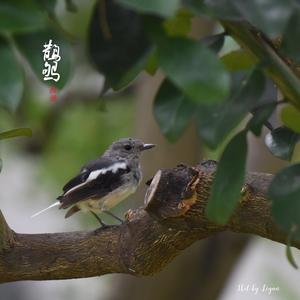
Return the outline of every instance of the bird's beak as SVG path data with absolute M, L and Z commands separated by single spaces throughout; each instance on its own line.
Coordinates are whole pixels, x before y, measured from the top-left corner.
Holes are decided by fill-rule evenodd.
M 142 151 L 150 149 L 156 146 L 155 144 L 143 144 L 141 151 L 142 149 Z

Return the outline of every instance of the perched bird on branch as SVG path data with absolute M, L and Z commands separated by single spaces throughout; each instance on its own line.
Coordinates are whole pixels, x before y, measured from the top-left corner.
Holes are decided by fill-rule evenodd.
M 140 164 L 140 156 L 143 151 L 153 148 L 155 144 L 146 144 L 137 139 L 129 138 L 124 138 L 115 142 L 106 150 L 102 156 L 95 160 L 88 163 L 81 168 L 80 173 L 69 181 L 63 188 L 63 194 L 57 198 L 58 201 L 32 216 L 34 217 L 54 206 L 65 209 L 69 208 L 65 216 L 66 218 L 81 210 L 85 212 L 91 212 L 98 220 L 103 227 L 105 225 L 96 213 L 104 212 L 121 221 L 123 221 L 108 211 L 120 202 L 125 199 L 131 194 L 135 192 L 142 178 L 142 174 Z

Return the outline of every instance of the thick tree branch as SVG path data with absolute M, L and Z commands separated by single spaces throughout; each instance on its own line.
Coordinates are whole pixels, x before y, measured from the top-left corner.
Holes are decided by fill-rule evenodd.
M 174 169 L 160 170 L 155 176 L 146 194 L 144 207 L 128 211 L 126 215 L 126 222 L 119 226 L 113 226 L 95 231 L 46 234 L 14 234 L 7 226 L 3 218 L 1 223 L 0 238 L 2 246 L 0 250 L 0 282 L 5 282 L 21 280 L 42 280 L 75 278 L 97 276 L 109 273 L 126 273 L 136 275 L 150 275 L 160 270 L 184 249 L 196 241 L 222 231 L 228 230 L 236 232 L 255 234 L 278 242 L 285 243 L 286 235 L 278 229 L 274 223 L 270 214 L 270 203 L 266 198 L 266 190 L 273 176 L 259 173 L 248 173 L 241 195 L 241 200 L 229 223 L 225 226 L 220 226 L 207 221 L 204 212 L 216 166 L 214 161 L 206 161 L 193 168 L 181 165 Z M 300 242 L 293 241 L 292 245 L 300 249 Z
M 0 253 L 5 251 L 11 248 L 15 241 L 14 238 L 15 233 L 11 230 L 7 224 L 5 219 L 1 211 L 0 212 Z

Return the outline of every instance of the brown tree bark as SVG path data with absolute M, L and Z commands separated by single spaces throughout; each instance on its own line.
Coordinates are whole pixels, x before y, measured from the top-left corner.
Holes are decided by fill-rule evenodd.
M 227 232 L 195 243 L 178 257 L 160 273 L 152 277 L 139 278 L 115 274 L 112 280 L 114 282 L 109 299 L 114 300 L 167 299 L 177 300 L 186 299 L 198 299 L 200 295 L 208 300 L 217 298 L 244 248 L 247 243 L 247 237 Z M 177 142 L 172 144 L 168 142 L 159 129 L 152 113 L 154 99 L 162 79 L 161 73 L 153 77 L 148 76 L 137 87 L 137 106 L 135 134 L 143 140 L 157 143 L 157 150 L 148 154 L 143 161 L 143 171 L 145 179 L 151 178 L 158 168 L 171 167 L 181 162 L 193 165 L 203 158 L 203 150 L 193 122 Z M 214 28 L 214 22 L 203 18 L 195 18 L 191 35 L 198 38 L 211 34 Z M 143 197 L 143 188 L 136 195 L 136 200 Z M 129 200 L 125 205 L 130 205 Z M 212 268 L 208 266 L 209 261 Z
M 216 163 L 212 161 L 205 161 L 194 168 L 183 166 L 158 171 L 146 193 L 144 207 L 127 212 L 125 223 L 119 226 L 112 226 L 88 232 L 77 232 L 46 234 L 17 234 L 7 227 L 3 217 L 1 221 L 0 282 L 5 282 L 21 280 L 40 280 L 78 278 L 96 276 L 111 273 L 125 273 L 137 276 L 154 274 L 162 269 L 176 256 L 182 251 L 196 241 L 226 230 L 236 232 L 255 234 L 284 244 L 287 238 L 285 233 L 281 231 L 273 221 L 270 212 L 270 203 L 267 198 L 266 192 L 273 175 L 258 173 L 248 173 L 241 195 L 240 202 L 229 222 L 225 225 L 217 225 L 207 220 L 204 213 L 216 167 Z M 300 241 L 293 241 L 292 245 L 300 250 Z

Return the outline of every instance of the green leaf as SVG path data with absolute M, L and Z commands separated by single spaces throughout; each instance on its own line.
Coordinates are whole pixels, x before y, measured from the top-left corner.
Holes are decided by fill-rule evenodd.
M 283 33 L 290 16 L 295 8 L 297 7 L 296 1 L 292 0 L 263 0 L 265 1 L 257 0 L 248 1 L 234 0 L 207 0 L 203 1 L 191 0 L 185 0 L 184 3 L 194 11 L 192 12 L 202 15 L 210 15 L 218 19 L 237 21 L 247 21 L 271 37 L 275 37 Z
M 233 72 L 245 70 L 249 70 L 252 67 L 258 62 L 253 58 L 246 52 L 243 50 L 235 50 L 221 57 L 221 60 L 225 67 L 228 71 Z
M 77 5 L 72 1 L 74 0 L 65 0 L 65 2 L 66 8 L 68 12 L 74 13 L 78 12 L 78 10 Z
M 294 150 L 296 144 L 299 140 L 300 135 L 285 127 L 279 127 L 269 132 L 265 137 L 265 143 L 268 148 L 273 155 L 284 160 L 291 160 Z
M 222 48 L 224 44 L 224 39 L 225 41 L 224 35 L 225 34 L 221 33 L 219 34 L 218 34 L 207 36 L 201 39 L 202 44 L 203 43 L 209 48 L 216 53 L 218 53 Z
M 242 131 L 235 136 L 229 143 L 225 149 L 221 157 L 212 186 L 206 211 L 207 217 L 212 221 L 219 224 L 225 224 L 229 219 L 241 197 L 241 190 L 244 182 L 247 151 L 247 146 L 246 131 Z M 232 166 L 234 161 L 234 167 Z
M 191 29 L 192 21 L 192 15 L 189 11 L 182 9 L 178 10 L 175 16 L 171 18 L 167 19 L 163 22 L 163 26 L 165 30 L 169 36 L 183 36 L 183 37 L 187 36 Z
M 267 34 L 271 37 L 274 37 L 282 33 L 295 6 L 294 0 L 263 0 L 265 1 L 257 0 L 248 1 L 234 0 L 206 0 L 205 3 L 207 7 L 207 11 L 218 18 L 236 21 L 246 20 L 247 21 Z
M 151 48 L 141 57 L 139 61 L 138 61 L 126 72 L 123 75 L 119 82 L 114 85 L 113 88 L 115 90 L 119 90 L 129 85 L 136 77 L 142 70 L 146 68 L 148 61 L 149 63 L 149 58 L 154 52 L 154 48 Z
M 124 87 L 138 75 L 143 69 L 146 64 L 148 55 L 151 55 L 153 46 L 148 39 L 144 30 L 144 25 L 142 17 L 133 11 L 123 7 L 115 1 L 111 0 L 103 0 L 96 3 L 93 13 L 89 29 L 89 36 L 88 40 L 89 48 L 89 54 L 92 61 L 100 72 L 106 77 L 113 89 L 118 90 Z
M 47 15 L 45 11 L 43 11 L 37 1 L 29 0 L 21 0 L 23 1 L 15 0 L 2 0 L 0 3 L 0 32 L 4 33 L 7 32 L 11 33 L 36 31 L 46 27 L 47 21 Z
M 196 102 L 203 103 L 222 101 L 228 95 L 230 84 L 230 79 L 229 75 L 225 70 L 215 54 L 199 42 L 188 39 L 180 38 L 166 38 L 160 40 L 158 47 L 158 60 L 161 67 L 169 79 L 189 97 Z
M 158 0 L 154 0 L 150 1 L 146 0 L 119 0 L 117 1 L 139 12 L 153 14 L 159 15 L 165 17 L 167 17 L 174 16 L 176 11 L 179 7 L 180 3 L 180 0 L 163 0 L 165 1 Z
M 276 101 L 271 103 L 267 103 L 256 110 L 253 111 L 253 116 L 248 123 L 247 127 L 257 136 L 261 135 L 262 128 L 264 124 L 270 117 L 274 111 L 277 105 Z
M 209 14 L 208 7 L 202 2 L 204 1 L 194 0 L 183 0 L 182 2 L 185 7 L 191 10 L 194 14 L 205 15 Z
M 296 239 L 300 239 L 300 213 L 299 215 L 300 207 L 300 163 L 283 168 L 280 172 L 276 174 L 271 183 L 269 187 L 268 194 L 269 198 L 272 202 L 272 209 L 271 207 L 272 214 L 276 222 L 284 231 L 289 232 L 292 228 L 294 231 L 293 235 Z
M 149 56 L 145 65 L 144 69 L 148 74 L 153 76 L 156 72 L 158 67 L 157 54 L 156 49 L 154 49 L 152 54 Z
M 11 138 L 22 136 L 32 137 L 32 130 L 29 128 L 18 128 L 16 129 L 15 129 L 3 132 L 0 132 L 0 140 Z
M 198 105 L 197 116 L 197 126 L 199 135 L 209 147 L 214 149 L 218 147 L 228 135 L 243 119 L 252 109 L 261 102 L 264 90 L 265 90 L 265 77 L 259 70 L 255 70 L 245 79 L 241 78 L 241 74 L 234 74 L 232 82 L 232 89 L 231 94 L 223 103 L 212 105 Z
M 291 242 L 293 238 L 294 232 L 295 231 L 291 230 L 288 236 L 286 244 L 286 256 L 290 264 L 296 269 L 298 269 L 297 263 L 296 262 L 293 256 L 291 249 Z
M 17 61 L 11 48 L 8 43 L 4 39 L 0 38 L 0 65 L 2 70 L 0 73 L 0 106 L 1 106 L 11 111 L 15 111 L 21 99 L 23 92 L 23 73 Z
M 300 63 L 300 46 L 298 42 L 294 42 L 299 40 L 300 36 L 300 9 L 296 8 L 293 12 L 292 16 L 290 18 L 283 36 L 281 47 L 281 49 L 285 55 L 286 55 L 290 58 L 295 62 Z
M 39 79 L 44 83 L 50 86 L 55 86 L 58 88 L 63 88 L 68 81 L 71 74 L 72 56 L 72 52 L 71 47 L 67 40 L 56 32 L 50 29 L 32 33 L 24 34 L 18 34 L 14 36 L 14 39 L 18 48 L 28 61 L 34 72 Z M 60 74 L 60 78 L 56 83 L 54 80 L 44 81 L 44 75 L 41 73 L 44 68 L 43 52 L 42 52 L 44 43 L 49 43 L 50 38 L 52 41 L 52 43 L 57 45 L 60 49 L 60 56 L 62 60 L 58 61 L 57 73 Z
M 293 0 L 266 0 L 262 1 L 260 0 L 244 1 L 236 0 L 232 0 L 234 6 L 236 10 L 240 13 L 241 17 L 245 19 L 251 23 L 251 24 L 260 29 L 271 37 L 275 37 L 282 33 L 286 25 L 291 14 L 294 9 Z
M 232 0 L 206 0 L 205 3 L 206 7 L 206 11 L 210 13 L 212 15 L 223 19 L 227 19 L 239 21 L 241 17 L 239 12 L 236 8 Z M 200 12 L 201 14 L 201 10 L 200 8 Z M 196 2 L 196 0 L 193 1 Z
M 297 133 L 300 133 L 300 111 L 295 108 L 294 106 L 288 105 L 281 110 L 281 119 L 285 126 L 291 129 Z
M 48 15 L 53 15 L 51 16 L 55 15 L 55 9 L 57 2 L 57 0 L 35 0 L 36 3 L 43 9 L 47 11 Z
M 171 142 L 175 142 L 182 134 L 184 130 L 187 126 L 195 112 L 195 107 L 194 103 L 190 101 L 187 97 L 183 95 L 181 91 L 176 88 L 172 83 L 167 80 L 164 80 L 156 96 L 154 103 L 154 115 L 159 126 L 162 132 Z

